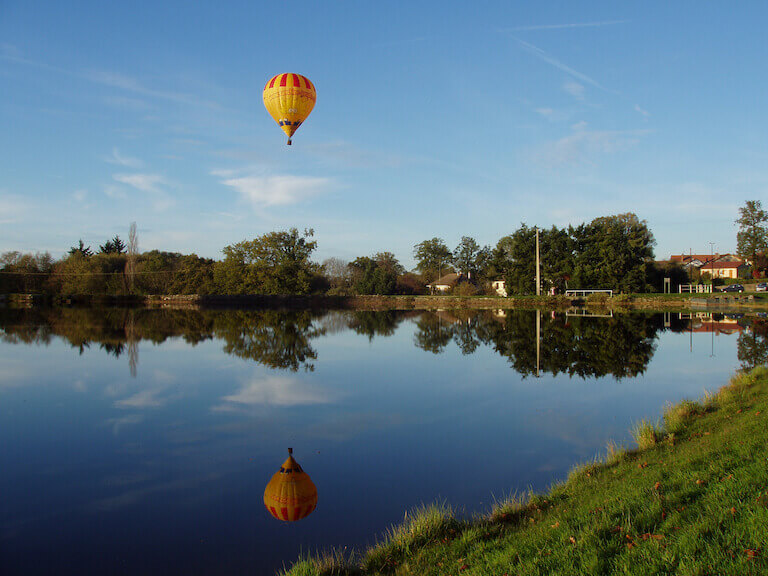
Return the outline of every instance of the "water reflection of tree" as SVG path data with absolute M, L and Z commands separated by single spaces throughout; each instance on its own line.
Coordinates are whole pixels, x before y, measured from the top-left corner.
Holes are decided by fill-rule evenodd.
M 438 354 L 442 352 L 447 345 L 453 338 L 453 324 L 438 315 L 430 313 L 425 313 L 417 319 L 416 324 L 417 328 L 417 332 L 414 338 L 414 344 L 421 349 L 434 354 Z
M 768 321 L 760 319 L 755 319 L 751 321 L 751 329 L 747 331 L 746 330 L 739 333 L 737 344 L 737 355 L 743 370 L 749 370 L 757 366 L 768 364 Z
M 649 316 L 633 314 L 621 315 L 611 318 L 567 318 L 562 315 L 551 316 L 545 315 L 541 323 L 540 353 L 537 360 L 537 349 L 535 317 L 533 311 L 507 311 L 505 316 L 500 317 L 487 313 L 477 313 L 464 317 L 459 311 L 453 316 L 446 313 L 426 313 L 418 319 L 415 345 L 428 352 L 441 353 L 452 339 L 464 354 L 471 354 L 482 344 L 488 345 L 509 361 L 516 371 L 524 375 L 536 374 L 538 370 L 555 374 L 564 373 L 583 377 L 613 375 L 619 378 L 634 376 L 644 371 L 654 353 L 658 322 Z
M 404 317 L 403 313 L 392 310 L 387 311 L 354 311 L 349 318 L 348 326 L 357 333 L 368 337 L 369 341 L 373 340 L 374 336 L 382 336 L 387 337 L 393 335 Z
M 562 373 L 584 377 L 612 375 L 618 378 L 635 376 L 644 372 L 656 349 L 657 325 L 649 316 L 636 314 L 623 314 L 609 318 L 579 318 L 560 316 L 543 318 L 541 324 L 540 370 L 554 374 Z M 507 357 L 517 371 L 524 375 L 535 374 L 537 365 L 535 325 L 532 313 L 513 313 L 489 332 L 490 342 L 501 355 Z
M 314 313 L 307 311 L 234 311 L 97 308 L 20 309 L 0 309 L 0 341 L 11 343 L 47 344 L 57 335 L 82 353 L 94 344 L 111 356 L 119 358 L 127 351 L 130 370 L 134 376 L 137 370 L 139 343 L 144 340 L 159 344 L 170 338 L 179 337 L 193 345 L 217 337 L 225 339 L 225 352 L 262 363 L 270 367 L 297 370 L 301 367 L 312 370 L 317 355 L 310 342 L 324 331 L 313 325 Z
M 403 319 L 417 315 L 414 346 L 438 355 L 453 341 L 464 354 L 472 354 L 481 346 L 488 346 L 508 360 L 515 370 L 525 375 L 536 373 L 537 361 L 535 312 L 531 311 L 508 311 L 501 317 L 488 312 L 460 311 L 443 311 L 435 313 L 401 312 L 350 312 L 326 314 L 310 311 L 246 310 L 198 310 L 94 309 L 57 308 L 53 309 L 0 309 L 0 340 L 14 343 L 49 343 L 53 336 L 60 336 L 77 349 L 84 350 L 94 343 L 116 358 L 127 354 L 132 373 L 138 362 L 138 345 L 143 340 L 160 343 L 171 337 L 180 337 L 192 345 L 213 338 L 223 338 L 225 352 L 275 368 L 296 371 L 300 369 L 312 370 L 318 357 L 312 341 L 329 331 L 348 329 L 369 337 L 393 335 Z M 582 318 L 543 314 L 538 370 L 555 374 L 563 373 L 585 377 L 611 375 L 621 378 L 636 375 L 644 371 L 655 351 L 655 339 L 662 322 L 660 315 L 621 314 L 611 318 Z M 763 362 L 768 354 L 765 333 L 765 322 L 756 325 L 754 338 L 740 337 L 739 356 L 745 366 Z
M 39 311 L 34 308 L 16 308 L 0 307 L 0 341 L 11 344 L 37 344 L 48 345 L 55 335 L 52 331 L 50 325 L 42 321 Z
M 288 311 L 265 310 L 261 311 L 245 311 L 229 312 L 218 316 L 215 323 L 217 335 L 226 341 L 224 352 L 256 361 L 269 367 L 287 369 L 295 371 L 302 367 L 306 370 L 314 370 L 314 365 L 311 361 L 318 357 L 310 341 L 323 333 L 322 329 L 315 326 L 313 322 L 313 314 L 309 311 Z

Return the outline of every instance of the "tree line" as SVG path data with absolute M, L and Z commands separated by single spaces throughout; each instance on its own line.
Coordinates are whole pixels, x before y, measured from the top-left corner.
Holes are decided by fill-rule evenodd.
M 479 245 L 473 237 L 465 235 L 453 250 L 439 236 L 422 241 L 413 246 L 414 270 L 408 272 L 393 253 L 386 251 L 360 256 L 351 261 L 331 257 L 320 264 L 311 258 L 317 247 L 312 229 L 275 231 L 224 247 L 222 260 L 156 250 L 138 253 L 135 224 L 131 228 L 127 244 L 117 234 L 95 250 L 80 240 L 58 261 L 48 253 L 7 252 L 0 255 L 0 293 L 43 293 L 52 295 L 289 294 L 293 295 L 424 294 L 432 282 L 448 274 L 461 275 L 453 293 L 465 295 L 494 292 L 489 284 L 494 280 L 505 280 L 508 295 L 536 294 L 535 250 L 537 229 L 522 223 L 514 232 L 499 239 L 495 247 Z M 542 293 L 552 289 L 559 293 L 569 288 L 597 288 L 625 292 L 659 291 L 663 277 L 672 276 L 675 283 L 688 280 L 685 269 L 654 262 L 654 237 L 646 222 L 631 213 L 600 217 L 574 227 L 538 229 Z M 742 209 L 742 219 L 750 224 L 739 233 L 739 247 L 759 258 L 764 237 L 759 230 L 761 219 L 768 221 L 757 200 Z

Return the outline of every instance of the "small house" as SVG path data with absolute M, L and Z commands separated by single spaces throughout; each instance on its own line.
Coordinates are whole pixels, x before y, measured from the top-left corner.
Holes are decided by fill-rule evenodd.
M 700 267 L 701 274 L 708 274 L 711 278 L 726 278 L 735 279 L 740 277 L 740 274 L 746 270 L 748 266 L 744 261 L 738 260 L 729 261 L 718 260 L 707 263 Z
M 464 279 L 463 275 L 455 273 L 449 273 L 426 285 L 432 294 L 437 293 L 444 293 L 451 289 Z
M 499 296 L 505 297 L 509 296 L 506 290 L 506 281 L 502 279 L 492 281 L 491 285 L 494 290 Z

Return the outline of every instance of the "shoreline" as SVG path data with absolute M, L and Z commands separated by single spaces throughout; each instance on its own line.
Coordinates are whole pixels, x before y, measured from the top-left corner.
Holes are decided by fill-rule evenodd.
M 631 430 L 638 448 L 629 449 L 609 443 L 605 458 L 575 467 L 564 482 L 557 483 L 544 493 L 507 498 L 487 514 L 467 519 L 457 518 L 445 502 L 407 512 L 402 524 L 391 527 L 372 548 L 350 553 L 335 551 L 299 558 L 282 576 L 445 575 L 532 574 L 765 574 L 768 570 L 768 472 L 764 459 L 768 438 L 764 414 L 768 415 L 768 367 L 762 365 L 746 373 L 738 373 L 716 393 L 696 402 L 684 400 L 665 409 L 662 425 L 642 421 Z
M 151 308 L 242 309 L 258 308 L 267 309 L 388 310 L 420 310 L 465 309 L 491 310 L 506 309 L 566 309 L 574 307 L 600 308 L 614 311 L 643 310 L 698 312 L 753 311 L 768 310 L 768 297 L 733 296 L 719 295 L 705 299 L 697 295 L 672 295 L 650 294 L 617 295 L 611 298 L 573 298 L 562 296 L 532 296 L 510 297 L 478 296 L 467 297 L 439 295 L 435 296 L 373 295 L 341 296 L 311 295 L 307 296 L 285 295 L 158 295 L 136 296 L 73 295 L 66 297 L 53 297 L 36 294 L 12 294 L 0 299 L 0 304 L 16 306 L 131 306 Z

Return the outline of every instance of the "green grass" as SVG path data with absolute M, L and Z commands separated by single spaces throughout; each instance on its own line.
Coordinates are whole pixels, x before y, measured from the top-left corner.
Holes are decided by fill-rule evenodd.
M 445 504 L 424 507 L 407 515 L 404 523 L 390 530 L 376 547 L 356 555 L 326 556 L 320 559 L 303 558 L 286 573 L 291 576 L 394 574 L 399 575 L 537 575 L 630 574 L 733 575 L 768 574 L 768 367 L 735 376 L 729 385 L 699 402 L 686 401 L 666 408 L 662 424 L 638 423 L 632 431 L 639 447 L 633 450 L 610 443 L 605 460 L 576 467 L 564 483 L 555 485 L 545 494 L 508 498 L 483 517 L 459 520 Z

